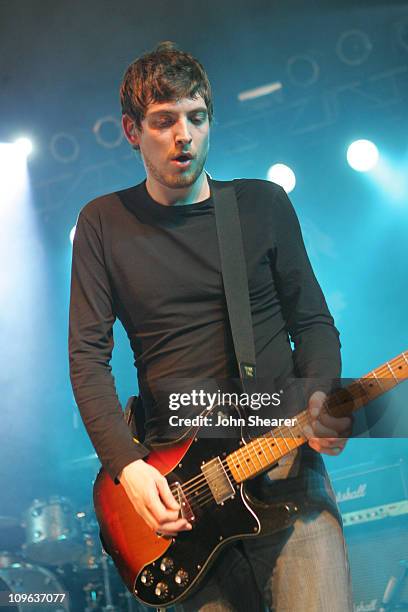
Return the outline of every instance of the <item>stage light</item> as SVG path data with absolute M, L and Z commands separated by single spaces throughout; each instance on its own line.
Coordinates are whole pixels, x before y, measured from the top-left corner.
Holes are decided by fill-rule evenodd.
M 354 142 L 348 147 L 347 154 L 347 160 L 350 166 L 355 170 L 361 172 L 366 172 L 372 170 L 377 164 L 379 160 L 379 153 L 375 144 L 368 140 L 362 139 Z
M 28 179 L 27 172 L 26 154 L 22 153 L 18 145 L 14 143 L 0 143 L 0 186 L 1 204 L 3 208 L 6 202 L 10 203 L 13 197 L 16 197 L 26 189 Z
M 267 179 L 278 184 L 283 187 L 286 193 L 290 193 L 295 188 L 296 182 L 296 178 L 294 173 L 292 169 L 284 164 L 278 163 L 271 166 L 268 171 L 267 175 Z
M 74 225 L 71 230 L 69 236 L 71 244 L 73 244 L 75 234 L 76 230 L 76 225 Z
M 370 180 L 380 189 L 384 196 L 384 200 L 389 205 L 391 204 L 406 207 L 407 203 L 408 190 L 407 161 L 403 159 L 392 158 L 385 152 L 381 156 L 379 162 L 375 168 L 370 174 Z
M 22 138 L 17 139 L 14 144 L 17 146 L 19 151 L 26 157 L 28 157 L 32 151 L 33 150 L 33 146 L 31 140 L 25 137 L 20 137 Z

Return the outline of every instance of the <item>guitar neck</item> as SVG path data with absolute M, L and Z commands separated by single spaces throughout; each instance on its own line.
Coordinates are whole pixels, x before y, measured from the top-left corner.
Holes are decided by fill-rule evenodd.
M 229 469 L 236 482 L 243 482 L 266 470 L 291 452 L 305 443 L 307 439 L 303 430 L 306 425 L 310 425 L 308 410 L 304 410 L 296 416 L 296 424 L 291 427 L 277 427 L 261 437 L 254 439 L 226 457 Z M 329 414 L 337 417 L 348 416 L 362 407 L 391 389 L 408 378 L 408 352 L 402 352 L 401 354 L 377 368 L 361 378 L 354 381 L 349 385 L 332 393 L 327 400 L 326 407 Z

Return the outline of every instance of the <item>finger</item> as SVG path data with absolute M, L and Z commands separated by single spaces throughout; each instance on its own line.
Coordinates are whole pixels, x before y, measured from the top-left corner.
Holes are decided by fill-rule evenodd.
M 311 438 L 317 443 L 319 443 L 322 448 L 334 448 L 341 447 L 341 448 L 345 446 L 347 439 L 345 438 L 331 438 L 333 437 L 327 438 L 323 438 L 317 437 L 315 438 Z
M 160 501 L 159 503 L 153 502 L 148 502 L 147 507 L 149 511 L 154 517 L 158 524 L 177 520 L 179 517 L 179 511 L 173 510 L 168 510 L 164 507 Z
M 313 421 L 311 425 L 314 435 L 313 437 L 330 438 L 338 438 L 338 434 L 336 430 L 330 428 L 322 424 L 320 421 L 316 420 L 317 421 Z
M 333 449 L 329 449 L 323 448 L 318 442 L 314 442 L 312 439 L 308 441 L 309 446 L 314 450 L 319 453 L 321 453 L 329 455 L 334 455 L 338 454 L 338 451 L 334 451 Z
M 335 447 L 337 448 L 326 449 L 322 449 L 320 452 L 330 456 L 337 456 L 344 450 L 343 448 L 339 448 Z
M 145 505 L 147 509 L 154 517 L 157 523 L 162 523 L 168 521 L 172 521 L 176 520 L 179 516 L 179 510 L 168 510 L 161 500 L 159 496 L 157 487 L 155 482 L 154 485 L 154 489 L 148 493 L 145 499 Z
M 316 451 L 322 453 L 329 455 L 335 456 L 340 454 L 344 450 L 345 444 L 334 446 L 328 444 L 322 443 L 322 439 L 318 438 L 312 438 L 308 440 L 308 442 L 310 447 Z
M 313 438 L 324 437 L 324 438 L 335 437 L 337 436 L 337 432 L 327 428 L 320 424 L 319 421 L 311 421 L 310 424 L 303 427 L 303 432 L 307 439 Z
M 308 404 L 308 409 L 312 417 L 316 418 L 320 413 L 327 397 L 325 393 L 321 391 L 316 391 L 310 396 Z
M 146 507 L 142 507 L 144 508 L 140 510 L 138 510 L 138 512 L 143 519 L 144 519 L 147 524 L 153 531 L 157 531 L 159 528 L 159 523 L 149 511 Z
M 163 523 L 159 524 L 158 531 L 166 535 L 170 535 L 174 533 L 178 533 L 179 531 L 190 530 L 192 529 L 192 525 L 185 519 L 179 519 L 176 521 L 170 521 Z
M 337 418 L 330 415 L 326 412 L 322 411 L 319 417 L 319 422 L 331 429 L 332 429 L 339 433 L 347 432 L 351 430 L 352 422 L 351 418 L 347 417 L 341 417 Z
M 157 480 L 156 483 L 159 493 L 161 499 L 164 504 L 168 510 L 175 510 L 179 511 L 180 507 L 173 495 L 168 484 L 167 480 L 163 476 L 163 478 Z

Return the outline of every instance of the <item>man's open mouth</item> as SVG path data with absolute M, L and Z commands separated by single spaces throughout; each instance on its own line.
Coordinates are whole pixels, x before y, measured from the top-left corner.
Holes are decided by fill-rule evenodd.
M 192 160 L 193 159 L 191 154 L 181 154 L 171 160 L 179 166 L 189 166 Z

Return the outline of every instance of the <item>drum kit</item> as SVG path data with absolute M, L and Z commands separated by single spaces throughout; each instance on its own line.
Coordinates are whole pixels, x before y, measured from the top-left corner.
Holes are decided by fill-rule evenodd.
M 92 511 L 75 512 L 69 499 L 57 495 L 44 500 L 34 500 L 24 513 L 22 522 L 10 517 L 0 516 L 0 608 L 10 612 L 36 612 L 40 609 L 55 612 L 132 612 L 146 611 L 128 591 L 121 580 L 116 569 L 100 543 L 98 526 Z

